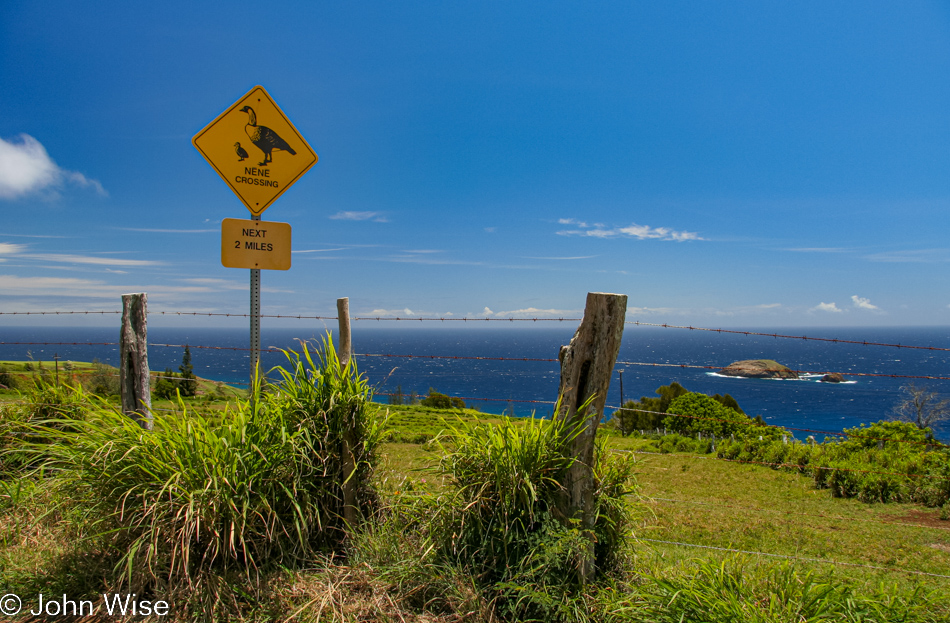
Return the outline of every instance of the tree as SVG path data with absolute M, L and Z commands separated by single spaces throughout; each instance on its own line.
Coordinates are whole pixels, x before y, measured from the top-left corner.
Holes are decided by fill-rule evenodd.
M 170 368 L 166 368 L 164 372 L 156 380 L 153 391 L 154 395 L 158 398 L 163 399 L 171 399 L 175 398 L 178 380 L 174 378 L 175 374 Z
M 197 392 L 197 382 L 196 377 L 193 372 L 193 366 L 191 362 L 191 353 L 187 344 L 184 351 L 181 367 L 179 367 L 180 379 L 178 382 L 179 391 L 182 396 L 195 396 Z
M 906 396 L 894 407 L 895 419 L 915 424 L 920 429 L 932 429 L 935 424 L 943 421 L 950 420 L 950 399 L 943 399 L 934 391 L 924 386 L 917 386 L 914 382 L 900 388 Z
M 613 413 L 612 420 L 623 436 L 640 429 L 650 430 L 661 427 L 666 413 L 670 405 L 676 398 L 689 392 L 676 381 L 669 385 L 660 387 L 654 392 L 660 397 L 656 398 L 643 396 L 639 401 L 628 401 L 623 404 L 621 409 Z
M 389 399 L 389 405 L 402 405 L 406 403 L 406 399 L 401 389 L 401 385 L 397 385 L 396 389 L 390 394 Z

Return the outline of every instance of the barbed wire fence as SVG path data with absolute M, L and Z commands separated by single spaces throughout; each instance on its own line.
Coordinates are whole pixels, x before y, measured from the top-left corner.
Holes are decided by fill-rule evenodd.
M 875 347 L 933 351 L 950 351 L 947 347 L 796 335 L 634 321 L 626 321 L 627 325 L 694 331 Z M 765 552 L 669 540 L 641 538 L 643 542 L 666 546 L 693 548 L 834 565 L 851 566 L 887 572 L 950 579 L 950 575 L 903 568 L 832 560 L 824 558 Z M 355 322 L 460 323 L 464 326 L 485 323 L 580 323 L 580 318 L 468 318 L 359 316 L 351 319 Z M 485 361 L 519 363 L 559 363 L 556 358 L 431 354 L 355 353 L 355 357 L 384 359 Z M 786 430 L 842 438 L 915 444 L 928 443 L 910 440 L 881 439 L 842 432 L 797 427 L 781 427 Z M 617 360 L 617 366 L 718 370 L 723 366 L 682 363 Z M 92 346 L 117 347 L 119 342 L 43 341 L 0 341 L 0 345 L 9 346 Z M 109 315 L 122 314 L 117 310 L 0 312 L 0 316 L 18 316 Z M 848 371 L 846 376 L 949 381 L 950 376 Z M 555 406 L 554 400 L 468 396 L 459 398 L 466 401 Z M 151 343 L 152 347 L 217 351 L 249 351 L 249 348 L 203 344 Z M 149 312 L 156 315 L 182 317 L 224 317 L 247 318 L 249 314 L 173 311 L 164 310 Z M 802 468 L 798 464 L 721 458 L 712 456 L 686 455 L 698 459 L 712 459 L 771 468 Z M 271 314 L 261 318 L 337 321 L 338 317 L 302 314 Z M 933 475 L 880 471 L 874 473 L 912 478 L 950 479 Z M 671 498 L 652 498 L 656 503 L 702 505 L 702 502 L 678 500 Z M 763 511 L 740 506 L 717 504 L 721 508 L 731 508 L 740 512 Z M 841 467 L 828 467 L 833 471 L 868 473 L 872 471 Z M 797 374 L 820 375 L 830 371 L 794 369 Z M 914 524 L 876 520 L 865 521 L 906 526 Z M 159 373 L 151 376 L 156 379 L 180 379 Z M 260 352 L 281 353 L 280 348 L 263 348 Z M 917 528 L 946 530 L 950 528 L 918 525 Z M 393 397 L 391 392 L 376 392 L 377 397 Z M 624 409 L 623 404 L 606 406 L 614 411 Z M 810 516 L 806 513 L 786 511 L 786 515 Z M 638 409 L 642 412 L 666 416 L 671 414 Z M 718 420 L 694 416 L 680 416 L 702 420 Z M 228 382 L 227 385 L 247 386 L 247 383 Z M 73 373 L 74 378 L 92 373 Z M 637 451 L 639 455 L 650 455 L 654 453 Z M 853 518 L 838 518 L 842 521 L 853 521 Z M 428 396 L 419 394 L 420 399 Z

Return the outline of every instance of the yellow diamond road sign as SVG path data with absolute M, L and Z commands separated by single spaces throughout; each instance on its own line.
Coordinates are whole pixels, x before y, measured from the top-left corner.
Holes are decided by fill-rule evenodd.
M 317 155 L 263 88 L 257 86 L 227 109 L 192 139 L 193 144 L 244 203 L 254 216 L 258 216 L 288 188 L 316 163 Z

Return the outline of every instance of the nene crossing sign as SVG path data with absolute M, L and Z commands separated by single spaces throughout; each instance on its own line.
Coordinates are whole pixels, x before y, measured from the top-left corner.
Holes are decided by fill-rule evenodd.
M 192 143 L 244 203 L 254 216 L 258 216 L 318 161 L 316 154 L 268 94 L 263 87 L 257 86 L 222 113 L 192 139 Z

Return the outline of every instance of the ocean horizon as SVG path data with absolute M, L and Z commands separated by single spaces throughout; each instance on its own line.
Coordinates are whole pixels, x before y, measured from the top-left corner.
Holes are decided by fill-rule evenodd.
M 901 388 L 910 383 L 926 386 L 950 398 L 950 381 L 939 379 L 912 379 L 907 376 L 950 377 L 950 352 L 627 325 L 608 394 L 606 416 L 621 404 L 621 374 L 623 381 L 623 401 L 653 395 L 657 387 L 676 381 L 691 391 L 732 395 L 749 416 L 761 415 L 768 423 L 792 429 L 800 439 L 818 430 L 831 432 L 890 418 L 902 394 Z M 542 327 L 520 327 L 515 325 L 396 328 L 354 324 L 352 336 L 358 367 L 378 393 L 426 394 L 431 389 L 454 396 L 487 413 L 513 412 L 517 416 L 550 414 L 559 385 L 558 349 L 569 342 L 577 326 L 573 322 Z M 249 377 L 248 328 L 171 328 L 158 326 L 149 328 L 149 362 L 151 370 L 178 369 L 184 348 L 161 344 L 190 345 L 195 373 L 205 378 L 245 387 Z M 99 360 L 110 365 L 118 365 L 118 327 L 51 327 L 21 326 L 0 329 L 0 360 L 77 361 Z M 856 328 L 765 328 L 756 332 L 943 348 L 950 348 L 950 327 L 864 327 Z M 712 366 L 718 369 L 740 359 L 773 359 L 793 369 L 813 372 L 799 380 L 746 379 L 719 375 L 716 370 L 668 366 Z M 328 331 L 321 326 L 302 328 L 262 328 L 262 348 L 300 349 L 300 339 L 316 345 Z M 261 362 L 264 370 L 287 363 L 283 353 L 263 352 Z M 847 383 L 833 384 L 817 382 L 823 372 L 843 373 Z M 427 358 L 432 356 L 453 357 L 518 358 L 522 361 Z M 950 441 L 950 421 L 935 429 L 936 437 Z M 9 342 L 54 342 L 58 344 L 13 344 Z

